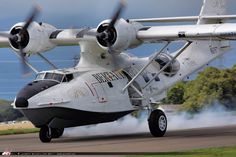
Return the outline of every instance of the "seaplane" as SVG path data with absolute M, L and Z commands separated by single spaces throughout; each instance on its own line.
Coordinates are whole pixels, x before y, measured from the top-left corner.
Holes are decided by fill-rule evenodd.
M 0 31 L 0 47 L 7 47 L 12 48 L 21 61 L 23 75 L 31 70 L 35 73 L 35 79 L 23 87 L 16 96 L 12 105 L 15 109 L 19 110 L 33 123 L 35 127 L 40 128 L 39 135 L 41 142 L 48 143 L 53 139 L 61 137 L 65 128 L 95 124 L 115 121 L 126 115 L 138 110 L 149 110 L 148 123 L 150 133 L 155 137 L 161 137 L 165 135 L 167 128 L 167 118 L 164 112 L 157 107 L 156 103 L 166 97 L 166 93 L 169 88 L 176 83 L 184 79 L 213 60 L 226 53 L 231 49 L 230 42 L 236 40 L 236 24 L 232 21 L 236 19 L 236 15 L 230 15 L 226 14 L 226 0 L 204 0 L 199 16 L 165 17 L 138 19 L 125 19 L 121 18 L 121 14 L 126 6 L 125 1 L 120 1 L 117 8 L 114 12 L 110 19 L 102 21 L 96 28 L 81 28 L 59 29 L 49 24 L 42 22 L 36 22 L 35 20 L 41 9 L 35 6 L 29 17 L 23 22 L 17 23 L 8 31 Z M 76 46 L 80 46 L 80 60 L 76 66 L 69 68 L 60 69 L 43 55 L 43 53 L 58 46 Z M 160 44 L 161 48 L 150 55 L 146 57 L 136 57 L 127 53 L 127 50 L 136 48 L 143 44 L 149 44 L 152 43 Z M 29 63 L 29 58 L 33 55 L 38 55 L 50 65 L 52 69 L 44 71 L 39 71 Z M 165 52 L 169 45 L 174 42 L 182 42 L 183 44 L 181 48 L 175 52 Z M 193 24 L 185 24 L 190 21 Z

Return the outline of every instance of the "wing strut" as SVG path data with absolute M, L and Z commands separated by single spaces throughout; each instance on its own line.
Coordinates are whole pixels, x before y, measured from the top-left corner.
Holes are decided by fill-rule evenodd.
M 141 100 L 142 98 L 143 100 L 143 94 L 132 84 L 129 85 L 139 94 Z
M 142 88 L 145 89 L 159 74 L 161 73 L 176 59 L 186 48 L 190 46 L 192 42 L 190 41 L 188 41 L 178 52 L 164 67 L 154 76 L 153 77 L 148 83 L 147 81 L 147 84 Z
M 50 65 L 54 70 L 59 68 L 57 68 L 57 67 L 44 56 L 40 53 L 37 53 L 37 55 Z
M 24 61 L 27 66 L 33 71 L 37 74 L 39 71 L 35 68 L 26 60 Z M 14 51 L 13 51 L 19 59 L 22 59 L 21 55 L 18 53 Z
M 162 47 L 164 48 L 162 48 L 157 52 L 156 53 L 144 67 L 133 77 L 131 81 L 127 83 L 127 84 L 122 90 L 123 93 L 135 80 L 144 70 L 148 67 L 159 54 L 171 43 L 169 42 L 168 42 Z

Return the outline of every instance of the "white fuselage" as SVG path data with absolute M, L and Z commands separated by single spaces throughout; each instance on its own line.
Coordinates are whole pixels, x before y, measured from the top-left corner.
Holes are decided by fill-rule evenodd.
M 43 123 L 49 123 L 52 119 L 60 117 L 62 120 L 65 112 L 61 113 L 55 110 L 56 114 L 52 114 L 53 110 L 60 109 L 66 109 L 75 111 L 80 111 L 88 113 L 111 114 L 120 113 L 122 116 L 149 104 L 150 100 L 150 92 L 154 92 L 158 93 L 158 87 L 152 84 L 146 89 L 142 89 L 142 86 L 145 85 L 147 77 L 151 78 L 152 74 L 159 70 L 159 67 L 155 62 L 147 68 L 142 75 L 137 78 L 134 84 L 140 91 L 143 95 L 143 98 L 130 88 L 123 92 L 122 91 L 123 88 L 134 75 L 139 71 L 142 66 L 148 62 L 149 58 L 141 58 L 131 57 L 126 54 L 121 54 L 116 58 L 119 63 L 115 69 L 109 66 L 106 68 L 100 67 L 89 69 L 78 67 L 67 69 L 50 71 L 46 71 L 39 73 L 35 81 L 25 86 L 19 93 L 17 97 L 28 97 L 28 107 L 17 107 L 16 102 L 14 104 L 16 109 L 21 109 L 26 116 L 37 126 L 46 125 Z M 66 81 L 61 77 L 61 81 L 55 79 L 57 74 L 65 76 L 73 74 L 73 79 Z M 98 122 L 101 122 L 111 121 L 117 118 L 111 116 L 111 118 L 107 118 Z M 67 126 L 72 126 L 85 125 L 86 121 L 80 124 L 77 122 Z M 36 89 L 40 87 L 39 91 L 28 96 L 32 89 Z M 51 85 L 47 84 L 47 82 L 52 82 L 55 84 Z M 135 97 L 140 99 L 138 100 L 131 100 Z M 47 110 L 52 113 L 46 115 Z M 69 119 L 66 115 L 64 119 Z M 40 114 L 36 114 L 38 110 Z M 159 82 L 161 80 L 155 80 Z M 89 125 L 92 122 L 88 122 Z

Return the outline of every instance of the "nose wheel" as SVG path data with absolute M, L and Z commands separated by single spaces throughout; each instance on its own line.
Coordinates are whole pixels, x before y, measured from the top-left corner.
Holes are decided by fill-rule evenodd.
M 51 128 L 47 126 L 43 126 L 43 128 L 42 126 L 39 133 L 39 137 L 41 141 L 41 142 L 46 143 L 50 142 L 52 138 L 52 135 Z
M 164 136 L 165 132 L 166 134 L 167 126 L 167 120 L 166 116 L 163 111 L 162 111 L 158 109 L 153 111 L 152 111 L 149 117 L 148 122 L 150 133 L 155 137 L 160 137 Z
M 41 141 L 41 142 L 45 143 L 49 143 L 52 139 L 53 138 L 57 138 L 61 137 L 64 131 L 64 128 L 51 128 L 47 126 L 43 126 L 43 128 L 42 126 L 39 133 L 39 137 Z

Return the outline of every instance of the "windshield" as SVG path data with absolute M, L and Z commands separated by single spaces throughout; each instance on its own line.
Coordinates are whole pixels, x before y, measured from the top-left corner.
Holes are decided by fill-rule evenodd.
M 44 79 L 48 79 L 55 80 L 59 82 L 61 82 L 64 75 L 62 74 L 50 73 L 46 73 L 45 77 L 44 78 Z
M 36 80 L 42 80 L 44 77 L 45 73 L 39 73 L 38 75 L 37 73 Z
M 54 80 L 60 82 L 61 82 L 64 76 L 64 74 L 52 73 L 47 73 L 49 72 L 45 73 L 40 73 L 36 76 L 36 80 L 44 80 L 42 79 L 47 80 L 45 79 L 50 80 Z
M 36 76 L 36 80 L 53 80 L 59 82 L 68 82 L 72 80 L 73 78 L 73 74 L 65 74 L 67 75 L 63 74 L 55 73 L 45 72 L 47 73 L 40 73 Z

